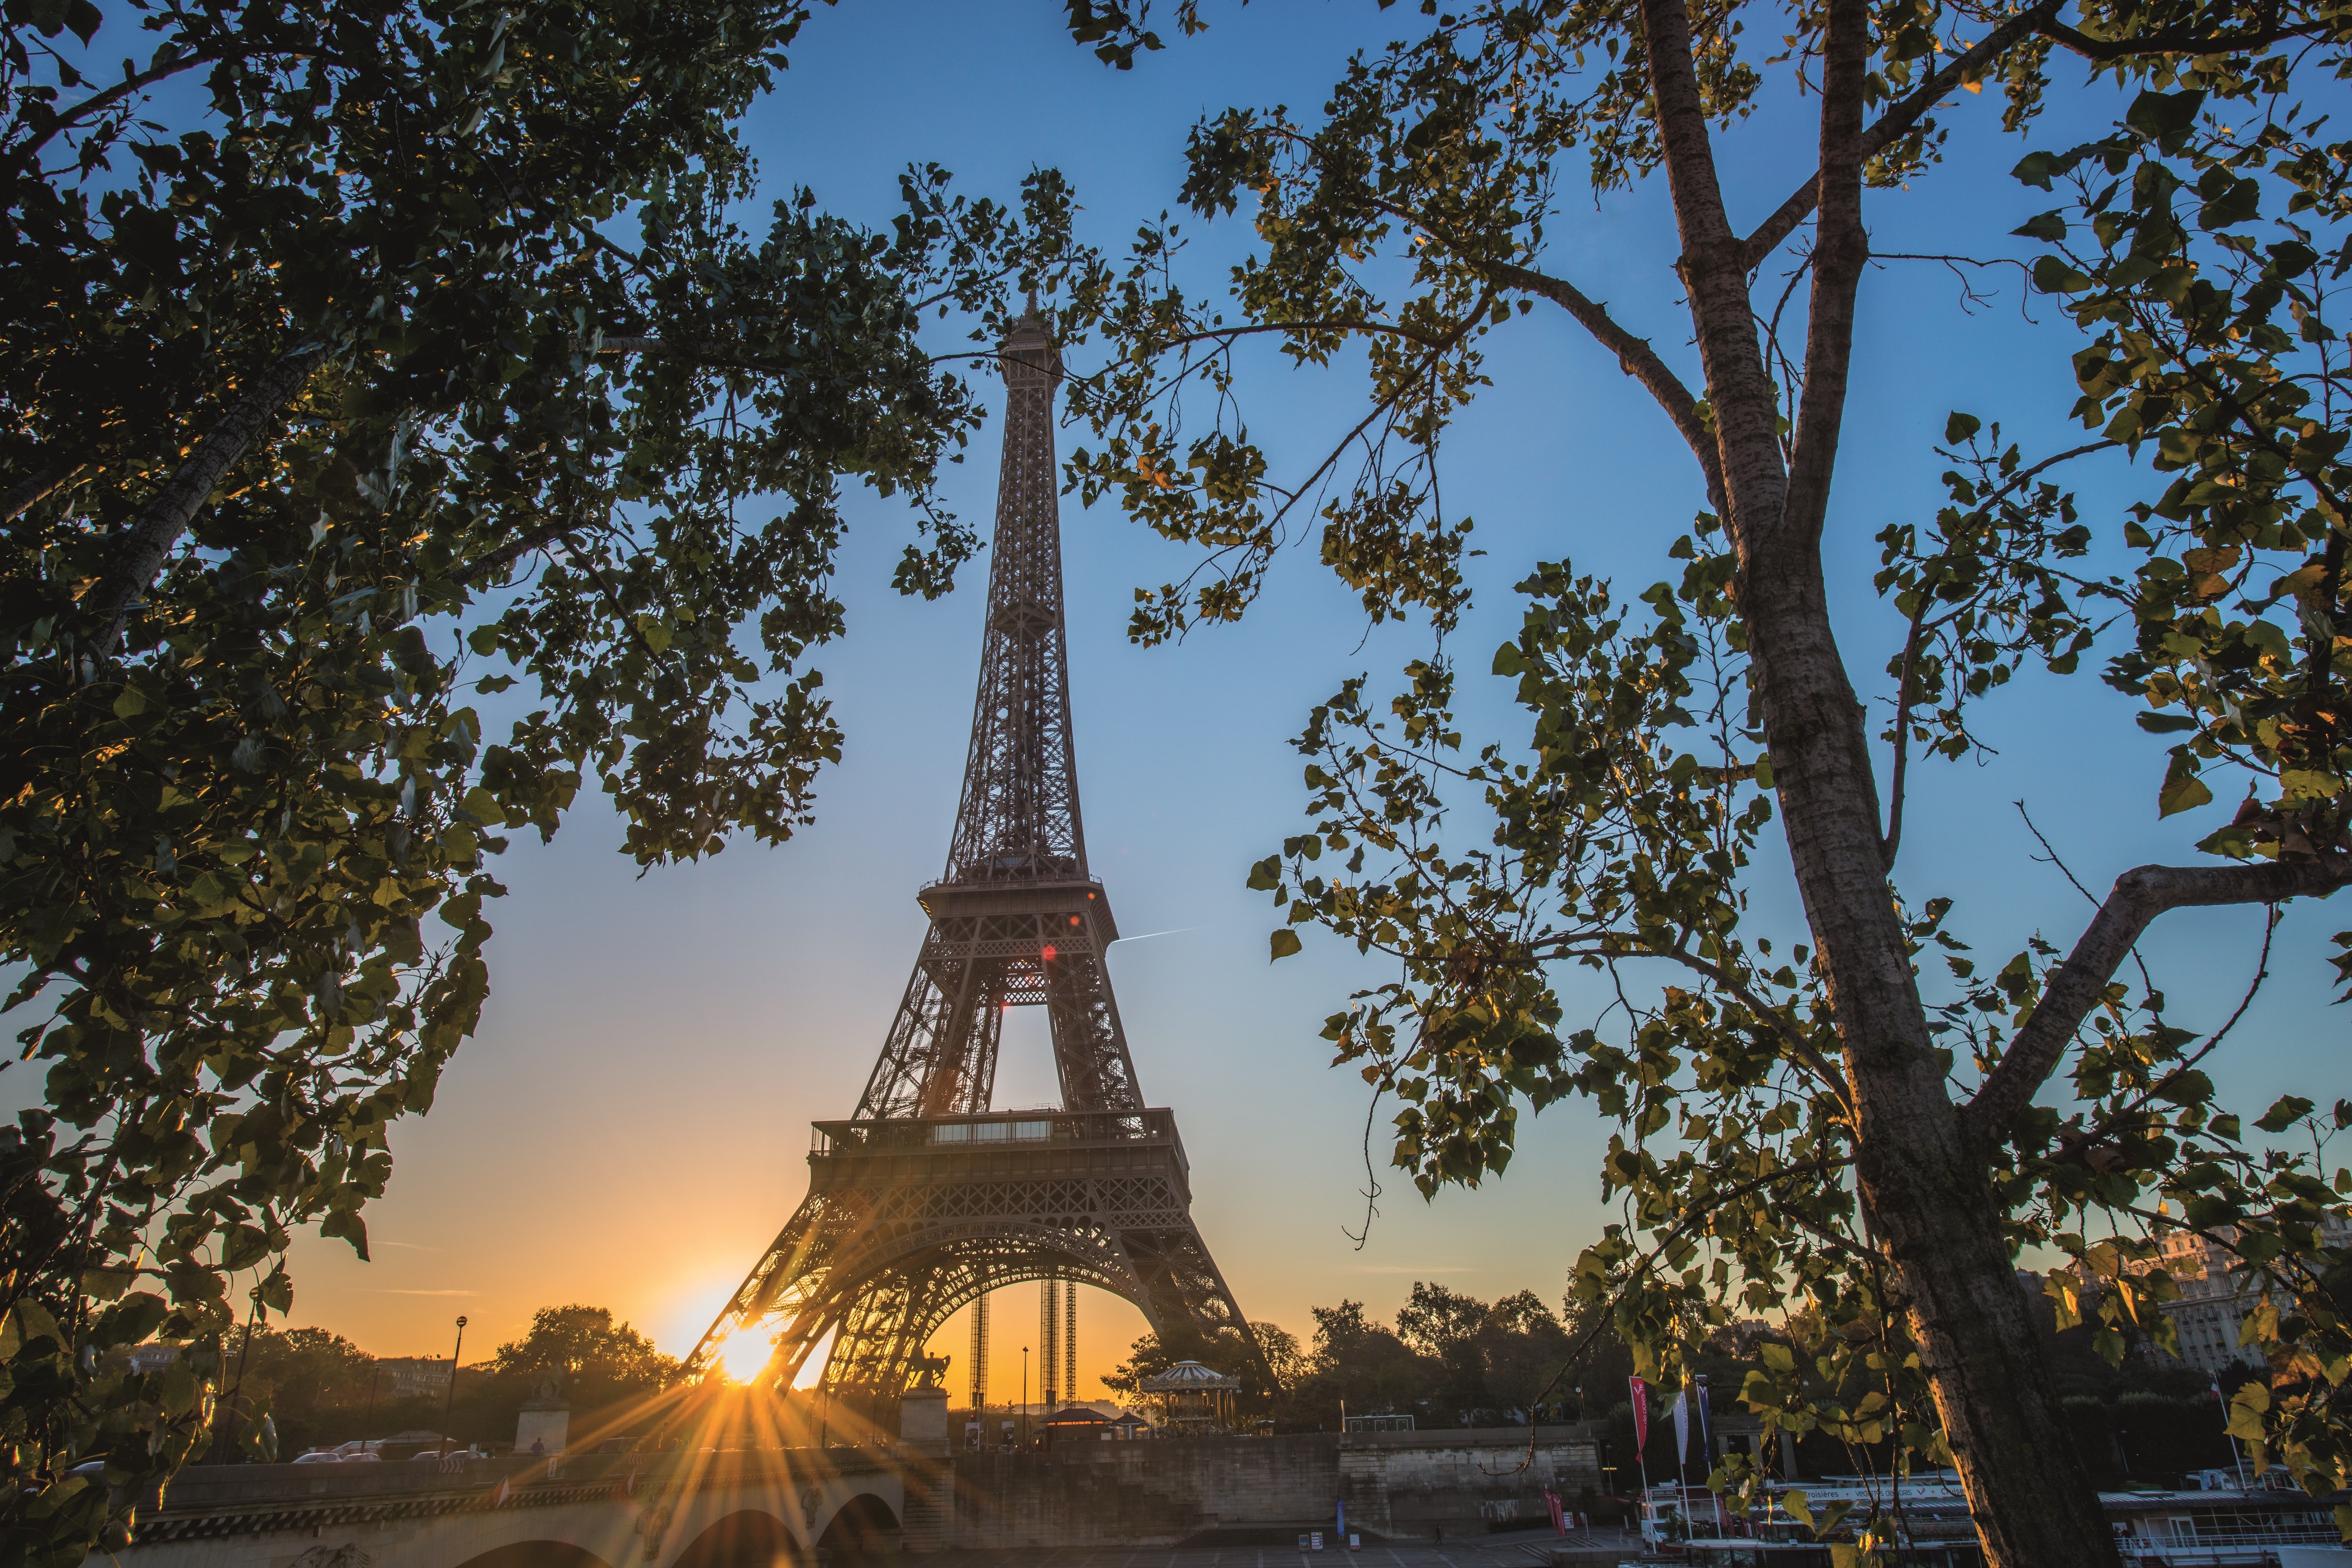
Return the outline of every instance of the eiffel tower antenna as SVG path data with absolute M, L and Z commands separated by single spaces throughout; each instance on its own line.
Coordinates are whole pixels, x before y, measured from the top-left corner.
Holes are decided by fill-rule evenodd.
M 1171 1111 L 1145 1106 L 1104 961 L 1118 934 L 1106 891 L 1087 868 L 1076 779 L 1063 601 L 1053 407 L 1062 361 L 1033 299 L 998 349 L 1008 396 L 997 515 L 977 697 L 961 805 L 943 877 L 919 895 L 930 921 L 915 968 L 852 1121 L 816 1122 L 808 1195 L 688 1360 L 694 1373 L 740 1335 L 765 1335 L 773 1346 L 761 1380 L 788 1386 L 829 1335 L 824 1385 L 836 1396 L 882 1405 L 905 1389 L 914 1360 L 950 1313 L 992 1290 L 1029 1281 L 1086 1282 L 1134 1302 L 1164 1342 L 1221 1340 L 1268 1389 L 1272 1373 L 1190 1215 L 1189 1170 Z M 1046 1007 L 1061 1102 L 1057 1110 L 1000 1112 L 991 1110 L 1003 1013 L 1014 1005 Z

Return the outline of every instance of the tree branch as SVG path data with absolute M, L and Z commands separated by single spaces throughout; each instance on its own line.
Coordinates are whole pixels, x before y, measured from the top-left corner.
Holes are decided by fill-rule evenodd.
M 2200 57 L 2260 50 L 2290 39 L 2326 37 L 2329 30 L 2328 23 L 2318 21 L 2233 34 L 2202 35 L 2178 30 L 2124 39 L 2097 38 L 2053 19 L 2043 21 L 2035 31 L 2089 60 L 2101 63 L 2156 55 Z
M 453 574 L 453 580 L 462 585 L 470 585 L 503 569 L 530 552 L 557 542 L 587 525 L 574 517 L 550 523 L 489 552 Z
M 1932 622 L 1927 615 L 1937 603 L 1932 593 L 1923 592 L 1921 604 L 1911 618 L 1900 670 L 1893 735 L 1894 757 L 1891 773 L 1888 826 L 1883 837 L 1883 863 L 1891 872 L 1899 849 L 1907 777 L 1910 715 L 1917 696 L 1914 690 L 1916 661 L 1927 634 L 1948 622 L 1959 608 Z M 1986 512 L 2048 468 L 2071 459 L 2122 445 L 2113 439 L 2101 439 L 2053 455 L 2021 470 L 1978 503 L 1978 510 Z
M 1920 614 L 1914 616 L 1905 645 L 1899 679 L 1894 730 L 1894 755 L 1890 777 L 1887 826 L 1882 835 L 1881 854 L 1883 868 L 1891 873 L 1899 851 L 1907 783 L 1910 713 L 1915 701 L 1914 685 L 1923 633 L 1923 616 L 1933 600 L 1923 598 Z
M 1563 307 L 1592 336 L 1617 357 L 1623 372 L 1639 382 L 1663 408 L 1702 467 L 1712 507 L 1720 516 L 1726 507 L 1718 452 L 1713 434 L 1698 416 L 1698 401 L 1648 342 L 1615 321 L 1603 305 L 1589 298 L 1569 281 L 1505 261 L 1470 261 L 1472 267 L 1493 282 L 1541 296 Z
M 1861 153 L 1864 163 L 1910 130 L 1947 95 L 2025 37 L 2042 29 L 2058 11 L 2063 0 L 2046 0 L 2004 21 L 1895 105 L 1861 135 Z M 1752 271 L 1813 212 L 1819 196 L 1819 176 L 1809 177 L 1743 242 L 1746 268 Z
M 1808 314 L 1804 371 L 1790 458 L 1786 521 L 1811 547 L 1818 541 L 1830 493 L 1851 369 L 1855 302 L 1871 252 L 1862 219 L 1862 175 L 1866 158 L 1862 112 L 1871 49 L 1870 21 L 1866 0 L 1829 0 L 1824 30 L 1817 207 L 1821 216 L 1811 260 L 1812 281 Z
M 201 64 L 211 63 L 223 57 L 212 51 L 197 51 L 151 66 L 148 69 L 126 76 L 122 81 L 91 95 L 47 121 L 35 138 L 9 152 L 8 163 L 28 169 L 42 149 L 62 131 L 90 115 L 110 107 L 165 79 Z
M 110 561 L 81 599 L 82 607 L 100 617 L 100 629 L 90 642 L 90 651 L 100 659 L 110 656 L 121 641 L 131 606 L 151 585 L 197 510 L 206 502 L 226 474 L 327 357 L 328 347 L 315 344 L 287 353 L 253 374 L 211 428 L 148 504 L 111 553 Z
M 45 468 L 0 491 L 0 524 L 12 521 L 33 505 L 87 471 L 87 465 L 78 465 L 69 468 Z
M 1716 980 L 1762 1020 L 1769 1024 L 1793 1058 L 1812 1073 L 1832 1094 L 1851 1110 L 1851 1090 L 1843 1074 L 1837 1070 L 1779 1009 L 1773 1007 L 1726 969 L 1679 949 L 1648 948 L 1648 955 L 1670 959 Z
M 2000 1140 L 2063 1058 L 2069 1043 L 2143 931 L 2159 915 L 2175 908 L 2275 903 L 2296 897 L 2326 897 L 2352 881 L 2352 858 L 2334 853 L 2323 858 L 2223 868 L 2144 866 L 2124 873 L 2065 960 L 2047 977 L 2041 999 L 1964 1112 L 1977 1135 L 1989 1141 Z
M 1720 458 L 1725 525 L 1744 568 L 1759 532 L 1777 529 L 1785 503 L 1787 473 L 1780 438 L 1775 389 L 1764 362 L 1739 240 L 1728 222 L 1705 97 L 1696 74 L 1687 0 L 1639 0 L 1656 125 L 1682 249 L 1675 267 L 1688 295 Z

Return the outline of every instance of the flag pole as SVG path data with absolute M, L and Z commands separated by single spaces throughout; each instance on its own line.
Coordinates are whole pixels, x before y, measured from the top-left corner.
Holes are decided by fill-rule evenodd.
M 1635 1420 L 1637 1461 L 1641 1480 L 1641 1490 L 1637 1501 L 1637 1528 L 1646 1542 L 1648 1539 L 1649 1485 L 1646 1470 L 1646 1437 L 1647 1417 L 1646 1390 L 1643 1379 L 1635 1375 L 1630 1382 Z
M 2230 1442 L 2242 1491 L 2250 1490 L 2245 1474 L 2242 1453 L 2236 1436 L 2227 1429 L 2231 1415 L 2229 1402 L 2223 1394 L 2217 1375 L 2211 1381 L 2211 1390 L 2221 1407 L 2225 1438 Z

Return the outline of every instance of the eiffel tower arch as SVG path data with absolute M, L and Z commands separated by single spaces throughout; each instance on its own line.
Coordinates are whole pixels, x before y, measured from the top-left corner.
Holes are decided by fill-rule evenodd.
M 789 1386 L 830 1335 L 823 1384 L 838 1396 L 878 1405 L 906 1388 L 913 1363 L 950 1314 L 988 1292 L 1039 1279 L 1085 1282 L 1129 1300 L 1163 1340 L 1234 1334 L 1263 1387 L 1273 1376 L 1192 1216 L 1189 1169 L 1172 1110 L 1144 1104 L 1104 958 L 1118 934 L 1106 890 L 1087 868 L 1073 748 L 1052 410 L 1061 360 L 1044 325 L 1032 315 L 1016 323 L 1000 346 L 1007 413 L 980 678 L 962 795 L 944 876 L 918 895 L 929 922 L 916 964 L 854 1117 L 815 1123 L 808 1194 L 688 1359 L 688 1372 L 706 1370 L 720 1348 L 742 1334 L 772 1335 L 773 1349 L 760 1381 Z M 1019 1005 L 1046 1007 L 1061 1107 L 1013 1112 L 991 1110 L 1003 1009 Z

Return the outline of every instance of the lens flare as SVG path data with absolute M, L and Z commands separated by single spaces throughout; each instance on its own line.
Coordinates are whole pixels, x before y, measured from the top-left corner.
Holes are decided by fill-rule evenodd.
M 730 1381 L 746 1384 L 755 1379 L 765 1367 L 772 1352 L 772 1338 L 754 1328 L 747 1327 L 736 1331 L 718 1347 L 715 1360 Z

